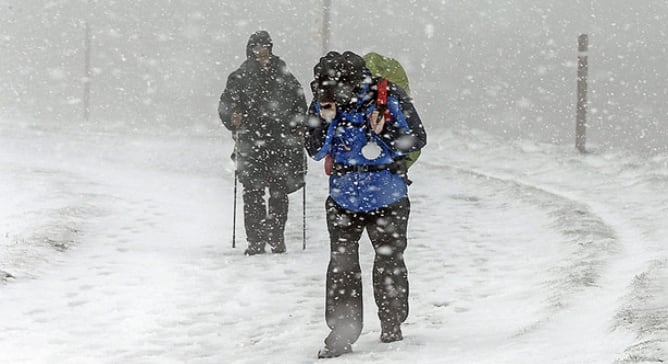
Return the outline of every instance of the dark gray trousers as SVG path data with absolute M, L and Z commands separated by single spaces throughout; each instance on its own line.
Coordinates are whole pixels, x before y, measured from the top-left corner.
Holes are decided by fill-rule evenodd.
M 332 331 L 324 342 L 331 347 L 339 347 L 353 343 L 359 338 L 363 323 L 362 286 L 358 249 L 362 232 L 365 228 L 375 251 L 373 270 L 373 290 L 380 320 L 386 323 L 399 324 L 406 320 L 408 313 L 408 299 L 409 289 L 407 269 L 404 262 L 403 255 L 407 245 L 407 226 L 410 209 L 409 198 L 405 197 L 393 204 L 368 213 L 348 211 L 337 204 L 329 197 L 326 202 L 327 223 L 330 236 L 330 259 L 326 279 L 326 323 Z
M 244 204 L 244 222 L 249 248 L 254 249 L 263 249 L 266 243 L 274 247 L 284 243 L 284 231 L 288 215 L 288 202 L 287 187 L 285 181 L 278 181 L 265 184 L 257 183 L 250 183 L 244 184 L 243 198 Z M 269 193 L 269 197 L 265 204 L 265 195 L 268 187 Z

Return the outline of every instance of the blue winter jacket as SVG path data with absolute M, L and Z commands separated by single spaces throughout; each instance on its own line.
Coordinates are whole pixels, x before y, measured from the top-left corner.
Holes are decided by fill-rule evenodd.
M 381 133 L 377 134 L 370 130 L 368 117 L 376 108 L 376 83 L 372 81 L 363 85 L 355 102 L 345 108 L 337 107 L 337 117 L 329 123 L 320 117 L 320 104 L 314 100 L 309 110 L 306 145 L 309 153 L 314 160 L 321 160 L 329 153 L 335 165 L 335 172 L 330 176 L 329 185 L 330 195 L 335 202 L 347 210 L 358 212 L 369 212 L 391 204 L 407 195 L 407 187 L 405 177 L 398 172 L 396 167 L 406 153 L 421 149 L 426 143 L 426 135 L 419 117 L 406 93 L 395 85 L 390 83 L 387 101 L 391 119 L 386 121 Z M 365 153 L 364 147 L 377 150 L 377 153 Z

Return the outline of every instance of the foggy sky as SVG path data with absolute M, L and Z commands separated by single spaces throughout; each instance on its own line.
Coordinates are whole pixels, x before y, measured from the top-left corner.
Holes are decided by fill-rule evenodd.
M 350 50 L 363 54 L 372 50 L 396 58 L 406 67 L 416 104 L 427 128 L 481 128 L 512 139 L 521 138 L 559 143 L 572 143 L 575 120 L 577 35 L 588 32 L 591 46 L 588 54 L 590 69 L 589 142 L 607 147 L 619 145 L 643 151 L 668 150 L 668 37 L 668 2 L 656 0 L 633 4 L 620 0 L 569 0 L 560 2 L 523 0 L 383 1 L 333 0 L 331 46 L 336 51 Z M 244 60 L 247 37 L 257 29 L 268 29 L 274 40 L 274 49 L 301 82 L 310 100 L 309 84 L 312 68 L 321 55 L 322 1 L 200 1 L 64 0 L 44 1 L 0 0 L 0 117 L 33 118 L 45 123 L 79 123 L 85 128 L 103 124 L 150 125 L 157 129 L 216 130 L 219 126 L 215 107 L 228 75 Z M 84 24 L 87 20 L 92 30 L 92 67 L 91 122 L 87 125 L 82 122 L 82 83 L 84 72 Z

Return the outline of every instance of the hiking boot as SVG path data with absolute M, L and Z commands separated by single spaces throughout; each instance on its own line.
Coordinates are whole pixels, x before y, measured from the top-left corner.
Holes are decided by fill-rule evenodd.
M 263 254 L 265 253 L 264 246 L 260 245 L 249 245 L 249 247 L 244 251 L 244 255 L 249 256 L 251 256 L 259 254 Z
M 385 323 L 381 322 L 381 330 L 380 341 L 384 343 L 389 343 L 403 340 L 402 332 L 399 323 Z
M 286 246 L 284 242 L 280 242 L 274 246 L 272 244 L 272 250 L 271 248 L 272 253 L 277 254 L 281 254 L 286 252 Z
M 351 344 L 347 344 L 340 347 L 330 347 L 326 345 L 321 349 L 319 350 L 318 355 L 318 359 L 334 358 L 352 352 Z

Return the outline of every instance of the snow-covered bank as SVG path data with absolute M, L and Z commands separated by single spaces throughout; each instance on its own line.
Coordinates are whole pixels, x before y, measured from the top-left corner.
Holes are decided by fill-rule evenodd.
M 312 363 L 327 331 L 323 317 L 325 272 L 329 248 L 323 215 L 326 181 L 320 164 L 312 163 L 308 179 L 308 248 L 301 251 L 301 193 L 291 195 L 288 255 L 244 257 L 241 249 L 231 249 L 233 176 L 228 135 L 221 133 L 208 137 L 79 132 L 56 128 L 16 128 L 3 121 L 0 131 L 0 188 L 5 199 L 0 210 L 0 269 L 14 276 L 0 286 L 0 363 L 118 363 Z M 578 363 L 655 362 L 666 360 L 668 279 L 666 238 L 668 234 L 668 158 L 660 155 L 646 160 L 623 153 L 595 153 L 581 157 L 568 147 L 529 143 L 500 144 L 497 138 L 478 132 L 431 132 L 430 145 L 412 171 L 410 241 L 406 256 L 411 282 L 411 313 L 404 329 L 405 341 L 381 345 L 370 283 L 372 249 L 365 237 L 361 249 L 365 296 L 365 328 L 352 353 L 331 363 Z M 243 248 L 242 215 L 236 236 Z

